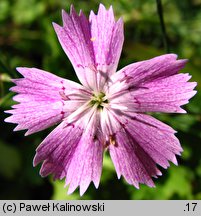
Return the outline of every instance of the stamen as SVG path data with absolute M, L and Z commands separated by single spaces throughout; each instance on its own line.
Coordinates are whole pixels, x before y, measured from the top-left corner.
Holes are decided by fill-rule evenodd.
M 92 42 L 96 40 L 96 37 L 93 37 L 90 39 Z
M 116 145 L 116 141 L 114 135 L 110 135 L 109 138 L 109 140 L 110 144 L 115 146 Z

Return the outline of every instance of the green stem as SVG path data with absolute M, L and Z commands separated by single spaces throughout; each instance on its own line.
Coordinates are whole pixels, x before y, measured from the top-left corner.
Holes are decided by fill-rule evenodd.
M 161 0 L 156 0 L 157 4 L 157 10 L 159 17 L 161 28 L 163 36 L 163 42 L 166 52 L 168 53 L 170 52 L 168 44 L 168 37 L 166 31 L 164 20 L 163 15 L 163 9 L 162 5 Z

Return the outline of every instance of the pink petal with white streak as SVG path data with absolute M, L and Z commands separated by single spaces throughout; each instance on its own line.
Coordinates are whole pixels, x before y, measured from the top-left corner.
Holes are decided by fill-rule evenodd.
M 180 69 L 184 66 L 186 60 L 176 60 L 176 55 L 170 54 L 154 58 L 150 60 L 145 61 L 130 65 L 113 75 L 112 79 L 114 84 L 110 86 L 109 92 L 110 96 L 108 97 L 112 102 L 113 104 L 118 105 L 124 104 L 128 109 L 129 112 L 149 112 L 186 113 L 180 106 L 188 103 L 190 98 L 192 98 L 197 92 L 193 90 L 197 84 L 194 82 L 187 82 L 192 77 L 187 74 L 177 74 Z
M 54 23 L 53 24 L 54 28 L 56 32 L 61 45 L 72 64 L 79 79 L 83 85 L 90 87 L 88 83 L 88 79 L 86 78 L 90 75 L 86 73 L 87 68 L 94 69 L 95 69 L 95 63 L 93 47 L 92 42 L 90 39 L 91 38 L 90 27 L 89 22 L 83 13 L 81 12 L 79 16 L 78 15 L 75 11 L 72 5 L 71 7 L 71 11 L 69 16 L 65 11 L 62 11 L 63 25 L 63 27 L 60 26 Z M 97 75 L 92 73 L 91 75 L 93 76 Z
M 169 160 L 177 165 L 177 160 L 175 155 L 180 155 L 182 149 L 178 140 L 174 135 L 175 131 L 171 128 L 163 123 L 151 117 L 144 114 L 135 114 L 133 117 L 125 116 L 118 117 L 120 116 L 112 112 L 112 115 L 116 116 L 116 120 L 121 127 L 114 135 L 115 139 L 115 145 L 109 145 L 109 151 L 117 172 L 119 179 L 122 174 L 128 183 L 133 185 L 139 189 L 139 183 L 147 184 L 149 186 L 153 188 L 154 184 L 151 178 L 162 174 L 161 173 L 156 166 L 157 164 L 166 169 L 169 165 Z
M 108 73 L 108 75 L 110 75 L 116 72 L 117 67 L 122 49 L 124 39 L 123 28 L 123 23 L 122 19 L 119 19 L 116 23 L 115 20 L 112 5 L 107 12 L 106 8 L 101 4 L 100 3 L 99 9 L 97 15 L 95 15 L 92 10 L 89 18 L 91 25 L 91 34 L 93 41 L 93 46 L 95 55 L 95 59 L 97 67 L 97 70 Z
M 62 93 L 65 94 L 66 92 L 70 93 L 80 88 L 80 89 L 84 88 L 78 84 L 58 77 L 45 71 L 40 70 L 35 68 L 20 68 L 16 69 L 25 77 L 24 78 L 16 79 L 12 81 L 17 85 L 13 87 L 12 86 L 11 90 L 18 93 L 13 99 L 21 103 L 13 106 L 14 109 L 6 111 L 7 113 L 14 114 L 6 119 L 4 121 L 19 124 L 14 130 L 21 130 L 28 129 L 26 135 L 31 134 L 49 127 L 59 122 L 69 113 L 64 106 L 65 99 L 63 98 Z M 78 104 L 83 104 L 80 100 Z
M 60 26 L 54 23 L 53 24 L 55 30 L 62 47 L 69 58 L 81 83 L 85 86 L 92 90 L 100 90 L 108 78 L 108 76 L 116 71 L 118 63 L 122 48 L 124 38 L 123 33 L 123 22 L 121 19 L 116 22 L 114 16 L 112 7 L 107 11 L 101 3 L 99 9 L 97 16 L 92 11 L 90 15 L 89 22 L 81 10 L 78 16 L 72 5 L 70 15 L 69 15 L 64 11 L 62 11 L 63 23 L 63 27 Z
M 89 185 L 92 180 L 97 188 L 98 187 L 100 179 L 102 167 L 103 148 L 103 144 L 101 141 L 101 136 L 95 137 L 96 124 L 98 124 L 96 116 L 92 117 L 93 113 L 89 112 L 87 115 L 87 117 L 79 121 L 75 124 L 66 125 L 65 121 L 58 126 L 42 143 L 37 149 L 36 154 L 34 161 L 34 165 L 36 165 L 40 162 L 44 161 L 41 170 L 41 175 L 45 176 L 49 174 L 53 174 L 55 179 L 59 178 L 61 179 L 65 177 L 66 179 L 66 185 L 70 184 L 69 188 L 68 193 L 72 193 L 80 185 L 80 193 L 81 195 L 85 192 Z M 87 128 L 83 127 L 87 124 Z

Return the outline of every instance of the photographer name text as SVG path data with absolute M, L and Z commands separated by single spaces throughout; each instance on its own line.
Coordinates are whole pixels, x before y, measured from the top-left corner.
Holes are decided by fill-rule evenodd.
M 8 202 L 3 204 L 3 212 L 6 213 L 13 212 L 11 213 L 20 212 L 64 212 L 77 212 L 81 211 L 86 212 L 101 212 L 105 210 L 104 207 L 105 209 L 104 203 L 88 204 L 71 204 L 67 202 L 67 203 L 52 202 L 45 204 L 28 204 L 23 202 L 17 203 L 12 203 Z

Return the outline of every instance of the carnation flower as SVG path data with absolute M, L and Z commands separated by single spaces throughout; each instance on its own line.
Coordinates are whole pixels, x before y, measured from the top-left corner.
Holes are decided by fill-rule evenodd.
M 28 135 L 40 131 L 56 124 L 60 123 L 37 148 L 34 160 L 34 166 L 42 162 L 40 173 L 42 177 L 53 173 L 54 179 L 64 179 L 69 187 L 68 191 L 69 195 L 79 186 L 81 195 L 85 192 L 91 181 L 98 187 L 101 175 L 104 150 L 108 150 L 116 170 L 119 179 L 122 175 L 128 183 L 138 188 L 140 182 L 153 188 L 154 184 L 152 178 L 162 175 L 157 165 L 167 169 L 170 161 L 177 165 L 176 155 L 180 155 L 182 149 L 173 129 L 167 125 L 146 114 L 148 112 L 179 113 L 186 113 L 180 106 L 188 103 L 189 99 L 197 93 L 192 89 L 196 86 L 196 82 L 187 82 L 192 77 L 187 74 L 177 73 L 185 66 L 186 60 L 177 60 L 177 54 L 168 54 L 156 57 L 152 59 L 131 64 L 116 72 L 124 38 L 122 18 L 115 22 L 112 6 L 107 10 L 101 4 L 96 16 L 92 10 L 88 20 L 82 12 L 78 15 L 72 6 L 69 14 L 62 10 L 63 27 L 53 23 L 57 36 L 61 45 L 72 64 L 81 84 L 62 78 L 40 69 L 20 67 L 16 70 L 24 76 L 12 81 L 17 85 L 10 89 L 18 94 L 13 99 L 19 103 L 13 106 L 13 109 L 6 112 L 13 114 L 4 121 L 18 124 L 14 131 L 28 129 L 25 135 Z

